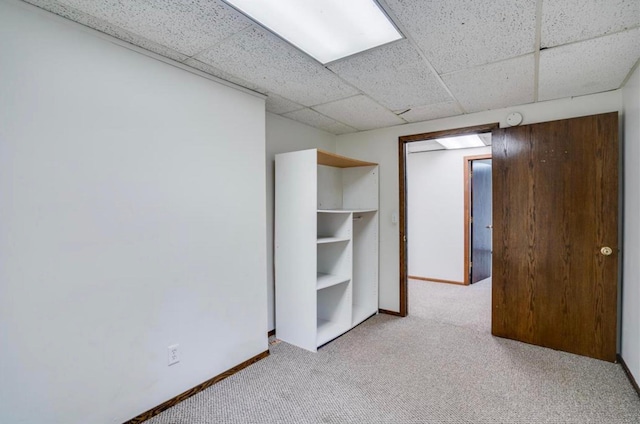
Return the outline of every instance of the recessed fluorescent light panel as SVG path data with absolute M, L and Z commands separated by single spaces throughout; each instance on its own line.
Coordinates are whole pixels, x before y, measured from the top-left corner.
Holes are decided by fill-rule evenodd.
M 408 153 L 415 153 L 438 150 L 451 149 L 471 148 L 476 147 L 483 147 L 491 144 L 491 133 L 486 133 L 488 134 L 458 136 L 445 138 L 441 138 L 409 143 L 408 148 Z
M 432 140 L 427 140 L 415 142 L 408 143 L 408 153 L 417 153 L 431 151 L 439 150 L 443 150 L 445 148 L 434 139 L 430 139 Z
M 451 137 L 447 138 L 436 139 L 437 142 L 441 144 L 447 149 L 455 149 L 477 147 L 481 147 L 485 146 L 485 145 L 478 135 L 474 134 L 470 135 Z
M 252 19 L 324 64 L 400 39 L 403 37 L 374 0 L 223 0 Z

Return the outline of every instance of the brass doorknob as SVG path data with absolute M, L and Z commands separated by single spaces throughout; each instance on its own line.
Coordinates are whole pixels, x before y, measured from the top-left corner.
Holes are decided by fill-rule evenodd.
M 612 254 L 613 252 L 613 251 L 610 247 L 606 247 L 606 246 L 600 249 L 601 254 L 605 256 L 608 256 Z

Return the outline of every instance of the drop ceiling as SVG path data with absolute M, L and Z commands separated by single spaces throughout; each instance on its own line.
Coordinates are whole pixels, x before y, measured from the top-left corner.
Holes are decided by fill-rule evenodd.
M 404 39 L 328 64 L 324 66 L 219 0 L 24 0 L 29 3 L 147 50 L 267 96 L 267 111 L 337 134 L 342 134 L 554 99 L 577 96 L 618 89 L 624 84 L 640 57 L 640 0 L 378 0 L 379 4 L 404 35 Z

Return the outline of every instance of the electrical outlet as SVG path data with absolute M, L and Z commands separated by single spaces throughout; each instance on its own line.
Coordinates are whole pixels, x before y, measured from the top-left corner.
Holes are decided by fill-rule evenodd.
M 179 345 L 177 344 L 169 346 L 168 347 L 168 365 L 170 366 L 179 362 L 180 360 L 179 353 L 179 349 L 178 351 Z

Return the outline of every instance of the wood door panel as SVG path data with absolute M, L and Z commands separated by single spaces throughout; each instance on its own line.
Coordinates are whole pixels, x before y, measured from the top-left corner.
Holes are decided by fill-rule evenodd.
M 495 130 L 493 134 L 493 211 L 494 231 L 492 331 L 494 335 L 614 362 L 616 353 L 618 238 L 618 156 L 617 113 L 608 114 Z M 602 246 L 609 246 L 615 251 L 610 257 L 599 253 Z

